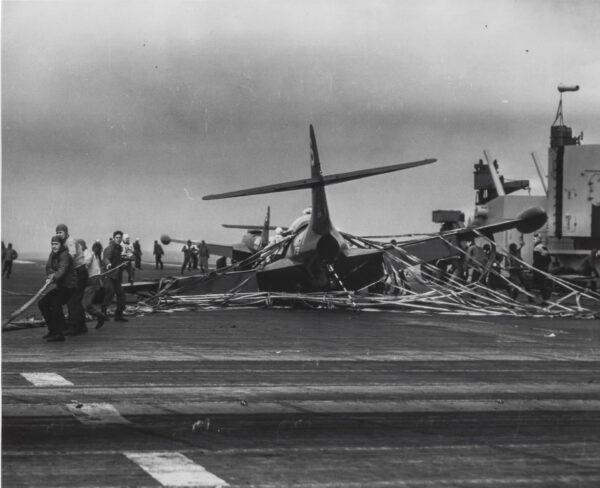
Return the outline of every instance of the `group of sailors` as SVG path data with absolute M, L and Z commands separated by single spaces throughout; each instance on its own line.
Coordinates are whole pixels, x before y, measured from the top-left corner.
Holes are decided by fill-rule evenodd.
M 128 280 L 133 281 L 134 268 L 141 269 L 141 248 L 138 238 L 132 245 L 128 236 L 119 230 L 114 231 L 105 249 L 99 241 L 95 241 L 90 250 L 84 239 L 75 239 L 69 235 L 68 227 L 60 223 L 56 228 L 56 234 L 51 239 L 51 251 L 46 264 L 47 282 L 56 286 L 45 294 L 37 304 L 47 324 L 48 332 L 43 338 L 49 342 L 65 341 L 65 336 L 82 334 L 88 331 L 86 324 L 86 312 L 97 319 L 96 328 L 101 328 L 108 319 L 107 307 L 116 296 L 115 322 L 128 322 L 123 314 L 125 309 L 125 295 L 122 288 L 123 270 L 128 271 Z M 64 318 L 63 305 L 67 305 L 68 319 Z
M 181 252 L 183 253 L 183 261 L 181 269 L 181 274 L 183 275 L 186 269 L 189 271 L 200 269 L 201 273 L 205 274 L 208 273 L 208 262 L 210 255 L 210 250 L 203 239 L 198 246 L 189 239 L 182 248 Z
M 530 294 L 535 290 L 539 293 L 543 301 L 548 300 L 552 294 L 553 286 L 551 274 L 560 274 L 563 270 L 552 266 L 552 259 L 546 243 L 541 235 L 534 235 L 532 272 L 528 274 L 521 255 L 524 241 L 517 243 L 513 242 L 509 244 L 507 255 L 497 252 L 495 247 L 488 243 L 480 246 L 474 241 L 465 244 L 462 257 L 450 260 L 439 260 L 438 267 L 442 273 L 464 283 L 479 283 L 493 289 L 505 289 L 512 299 L 517 299 L 522 290 Z M 590 278 L 590 286 L 592 290 L 596 291 L 596 278 L 600 278 L 600 253 L 594 249 L 584 260 L 579 269 L 573 271 Z M 502 274 L 503 268 L 508 274 L 508 278 L 504 278 Z

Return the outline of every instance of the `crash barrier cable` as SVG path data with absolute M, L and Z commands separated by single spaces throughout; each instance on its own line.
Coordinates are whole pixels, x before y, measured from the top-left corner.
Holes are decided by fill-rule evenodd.
M 2 325 L 3 331 L 7 325 L 28 309 L 32 304 L 36 302 L 39 298 L 53 283 L 51 280 L 46 280 L 43 286 L 35 293 L 33 297 L 29 300 L 22 306 L 11 314 L 10 317 L 2 322 Z
M 46 280 L 43 286 L 25 304 L 11 314 L 10 317 L 2 322 L 2 329 L 7 331 L 6 327 L 19 316 L 27 310 L 30 306 L 34 304 L 49 287 L 55 283 L 50 280 Z M 127 262 L 125 262 L 105 272 L 100 274 L 99 276 L 104 276 L 108 274 L 112 273 L 116 270 L 127 265 Z
M 448 276 L 448 284 L 445 286 L 441 286 L 437 296 L 427 298 L 434 299 L 440 304 L 440 299 L 450 297 L 459 302 L 468 309 L 474 304 L 480 307 L 488 307 L 498 305 L 497 302 L 484 295 L 477 295 L 473 289 L 475 285 L 487 289 L 478 283 L 462 284 L 452 276 Z M 431 280 L 438 279 L 434 276 L 421 268 L 421 273 L 427 278 Z M 436 268 L 424 262 L 420 264 L 426 268 Z M 465 295 L 470 296 L 469 300 L 462 299 Z M 422 281 L 421 283 L 426 286 L 433 286 Z M 514 314 L 514 311 L 504 309 L 512 314 Z M 424 294 L 419 295 L 424 297 Z
M 501 274 L 491 269 L 490 272 L 495 276 L 501 279 L 509 286 L 514 288 L 533 299 L 537 297 L 524 288 L 520 287 L 510 280 Z M 464 250 L 448 241 L 442 238 L 445 242 L 453 247 L 464 255 L 469 257 L 472 263 L 482 266 L 482 264 L 468 255 Z M 558 304 L 547 299 L 548 300 L 543 300 L 550 305 L 554 306 L 558 306 L 569 312 L 573 311 L 571 309 L 565 306 Z M 548 275 L 551 280 L 553 275 Z M 548 311 L 547 306 L 544 310 Z M 493 244 L 495 242 L 489 241 Z
M 240 292 L 251 276 L 224 294 L 183 295 L 178 289 L 161 288 L 157 294 L 162 297 L 153 309 L 166 312 L 182 306 L 197 309 L 240 306 L 286 306 L 299 304 L 312 307 L 397 310 L 445 314 L 533 316 L 594 316 L 595 312 L 581 307 L 577 299 L 577 309 L 563 303 L 569 297 L 563 297 L 554 302 L 546 301 L 546 308 L 534 303 L 522 303 L 499 290 L 485 285 L 485 280 L 491 276 L 497 277 L 506 289 L 514 289 L 531 300 L 539 299 L 533 293 L 502 275 L 493 266 L 497 249 L 505 250 L 492 241 L 493 255 L 484 263 L 467 254 L 463 249 L 441 236 L 436 236 L 457 252 L 456 259 L 464 261 L 468 255 L 468 266 L 480 272 L 480 279 L 468 283 L 429 262 L 424 261 L 401 248 L 342 233 L 349 244 L 361 248 L 379 249 L 383 251 L 383 269 L 382 278 L 356 291 L 349 291 L 332 266 L 328 266 L 329 276 L 336 279 L 341 291 L 312 293 Z M 232 271 L 243 270 L 259 270 L 262 265 L 267 264 L 274 254 L 281 251 L 297 234 L 293 234 L 278 243 L 272 244 L 241 262 L 212 273 L 204 279 L 215 279 Z M 389 293 L 370 293 L 369 288 L 382 282 Z M 411 287 L 419 287 L 414 291 Z M 556 278 L 549 274 L 550 279 Z
M 586 318 L 597 317 L 599 313 L 580 306 L 579 297 L 584 296 L 596 300 L 592 294 L 577 286 L 572 286 L 565 282 L 570 293 L 554 301 L 546 301 L 546 307 L 519 302 L 501 291 L 485 285 L 485 276 L 497 276 L 510 289 L 514 288 L 526 296 L 536 300 L 536 296 L 504 276 L 491 266 L 491 258 L 486 264 L 469 257 L 469 266 L 480 271 L 482 276 L 479 280 L 468 283 L 431 263 L 424 261 L 401 248 L 378 243 L 346 234 L 342 234 L 353 246 L 383 250 L 383 273 L 380 279 L 355 291 L 348 290 L 333 268 L 329 269 L 332 278 L 337 278 L 340 291 L 310 293 L 242 292 L 243 287 L 254 275 L 248 276 L 225 293 L 199 294 L 186 294 L 177 278 L 161 279 L 158 284 L 158 291 L 148 299 L 140 301 L 135 309 L 138 313 L 169 312 L 180 310 L 209 310 L 242 307 L 285 307 L 302 305 L 311 308 L 402 311 L 413 313 L 425 313 L 482 316 L 556 316 L 565 317 L 570 316 Z M 276 253 L 281 251 L 296 235 L 290 235 L 280 242 L 271 244 L 243 261 L 203 276 L 201 281 L 217 279 L 231 271 L 246 269 L 255 273 Z M 457 252 L 456 259 L 464 260 L 467 252 L 439 235 L 438 237 Z M 373 293 L 368 290 L 381 282 L 385 285 L 389 293 Z M 564 302 L 575 294 L 577 308 L 571 307 Z M 506 252 L 501 246 L 491 241 L 493 248 Z M 539 271 L 523 262 L 523 267 Z M 563 280 L 553 280 L 562 285 Z M 549 279 L 556 278 L 548 274 Z

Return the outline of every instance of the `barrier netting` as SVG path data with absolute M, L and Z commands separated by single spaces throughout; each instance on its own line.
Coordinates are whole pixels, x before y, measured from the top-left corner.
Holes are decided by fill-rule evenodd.
M 243 291 L 245 286 L 264 265 L 280 257 L 296 235 L 289 235 L 279 242 L 273 243 L 245 260 L 203 276 L 193 277 L 197 284 L 221 279 L 230 272 L 244 270 L 248 273 L 244 279 L 223 293 L 207 293 L 195 294 L 182 290 L 180 278 L 163 278 L 158 282 L 156 291 L 140 293 L 136 304 L 127 306 L 125 314 L 170 313 L 179 311 L 279 307 L 302 307 L 316 309 L 346 309 L 358 311 L 395 311 L 449 315 L 488 316 L 600 318 L 600 294 L 577 282 L 589 285 L 598 282 L 598 278 L 584 277 L 569 279 L 537 269 L 515 256 L 510 256 L 510 267 L 518 267 L 519 273 L 511 273 L 500 265 L 509 255 L 507 249 L 474 230 L 480 239 L 490 244 L 491 252 L 484 262 L 477 261 L 458 245 L 442 236 L 434 237 L 454 251 L 454 256 L 435 264 L 422 260 L 402 247 L 379 243 L 346 233 L 342 234 L 351 247 L 382 250 L 383 273 L 380 278 L 358 290 L 350 290 L 331 264 L 326 267 L 332 292 L 294 293 L 251 291 Z M 44 322 L 32 316 L 20 322 L 14 320 L 36 301 L 48 287 L 47 282 L 28 302 L 3 322 L 3 331 L 43 326 Z
M 511 267 L 518 263 L 520 271 L 518 281 L 500 263 L 509 255 L 508 251 L 482 234 L 477 235 L 491 245 L 492 253 L 483 263 L 473 259 L 463 249 L 442 236 L 435 237 L 455 251 L 454 261 L 469 269 L 466 276 L 422 260 L 399 246 L 391 246 L 344 233 L 344 238 L 354 247 L 366 249 L 380 249 L 383 254 L 383 273 L 380 279 L 358 290 L 349 290 L 332 267 L 328 266 L 330 282 L 337 290 L 317 293 L 244 292 L 240 291 L 252 275 L 225 293 L 205 293 L 199 294 L 179 293 L 176 287 L 177 278 L 160 282 L 159 291 L 138 302 L 139 309 L 146 312 L 171 312 L 181 310 L 208 310 L 247 307 L 305 307 L 319 309 L 348 309 L 366 311 L 382 310 L 453 315 L 600 318 L 600 294 L 570 280 L 536 269 L 521 259 L 511 255 Z M 273 244 L 242 262 L 214 272 L 202 279 L 207 281 L 216 280 L 231 271 L 242 269 L 259 269 L 285 247 L 294 236 L 289 236 L 281 242 Z M 591 278 L 583 281 L 589 283 L 595 281 Z

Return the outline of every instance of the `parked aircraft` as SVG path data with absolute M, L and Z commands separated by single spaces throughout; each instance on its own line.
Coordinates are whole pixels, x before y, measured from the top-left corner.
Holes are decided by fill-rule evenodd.
M 270 226 L 270 207 L 267 207 L 267 211 L 263 225 L 245 225 L 221 224 L 227 228 L 244 229 L 248 231 L 243 235 L 240 243 L 229 244 L 206 243 L 211 255 L 223 256 L 232 260 L 232 262 L 241 262 L 267 246 L 269 242 L 269 230 L 275 230 L 279 227 Z M 188 240 L 178 239 L 172 239 L 166 234 L 161 237 L 161 242 L 166 245 L 170 243 L 178 243 L 185 244 Z M 199 244 L 200 241 L 190 241 L 194 244 Z M 281 227 L 282 231 L 288 229 L 285 227 Z

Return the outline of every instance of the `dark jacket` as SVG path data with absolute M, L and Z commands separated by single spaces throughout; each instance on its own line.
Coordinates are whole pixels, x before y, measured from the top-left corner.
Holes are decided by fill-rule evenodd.
M 3 261 L 13 261 L 17 259 L 18 255 L 18 253 L 11 247 L 7 247 L 2 257 Z
M 77 288 L 77 279 L 74 267 L 73 266 L 73 260 L 67 249 L 63 247 L 57 254 L 50 253 L 46 266 L 46 272 L 48 275 L 54 273 L 54 281 L 58 287 L 71 288 Z
M 105 248 L 103 255 L 103 265 L 105 269 L 108 264 L 110 264 L 112 268 L 116 268 L 121 264 L 122 260 L 121 254 L 122 252 L 122 246 L 113 241 Z M 121 268 L 118 270 L 113 272 L 106 275 L 112 279 L 116 279 L 120 280 L 122 276 L 123 269 Z
M 199 247 L 199 254 L 201 258 L 209 258 L 210 256 L 209 249 L 207 245 L 205 244 L 200 244 Z
M 153 254 L 159 256 L 160 256 L 164 255 L 164 251 L 161 245 L 156 243 L 155 245 L 154 243 L 154 249 Z
M 533 254 L 533 266 L 537 269 L 544 271 L 548 271 L 551 260 L 548 250 L 546 246 L 540 243 L 539 243 L 534 247 Z
M 600 275 L 598 270 L 600 266 L 600 259 L 595 258 L 595 253 L 587 256 L 582 263 L 580 271 L 582 275 L 589 276 L 593 276 L 598 277 Z

